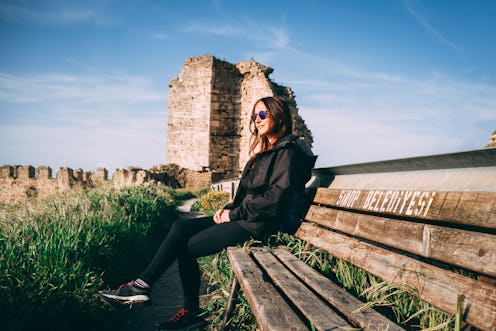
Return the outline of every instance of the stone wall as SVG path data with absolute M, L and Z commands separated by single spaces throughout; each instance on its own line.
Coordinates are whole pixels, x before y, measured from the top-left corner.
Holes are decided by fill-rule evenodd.
M 484 147 L 486 148 L 496 148 L 496 129 L 491 135 L 489 139 L 489 143 Z
M 118 169 L 113 173 L 111 180 L 108 179 L 108 171 L 104 168 L 99 168 L 94 172 L 86 172 L 81 169 L 61 168 L 56 174 L 55 178 L 52 177 L 52 171 L 51 167 L 41 166 L 35 169 L 31 166 L 15 166 L 5 165 L 0 167 L 0 204 L 15 204 L 24 202 L 28 199 L 37 197 L 42 198 L 71 190 L 79 190 L 90 189 L 108 186 L 118 189 L 125 186 L 148 185 L 164 185 L 174 188 L 184 187 L 197 188 L 209 188 L 211 181 L 211 173 L 184 169 L 174 165 L 156 166 L 148 170 L 136 168 Z
M 268 77 L 273 71 L 273 69 L 267 66 L 251 61 L 244 61 L 237 64 L 238 69 L 244 78 L 241 87 L 241 93 L 242 107 L 240 125 L 240 135 L 241 133 L 240 145 L 231 147 L 239 150 L 241 154 L 237 169 L 236 169 L 239 175 L 249 158 L 249 153 L 248 155 L 251 134 L 250 129 L 250 117 L 255 101 L 262 97 L 275 95 L 272 90 L 272 85 Z M 236 176 L 227 176 L 218 179 L 234 178 Z
M 232 145 L 239 145 L 240 134 L 239 130 L 240 108 L 241 104 L 239 96 L 239 87 L 242 77 L 236 67 L 230 63 L 214 59 L 212 70 L 213 75 L 211 91 L 210 118 L 210 132 L 208 140 L 209 158 L 207 168 L 212 169 L 214 177 L 218 175 L 234 175 L 233 171 L 236 169 L 239 162 L 240 154 L 239 150 L 233 149 Z
M 186 182 L 185 187 L 192 188 L 209 188 L 212 181 L 212 173 L 210 172 L 199 172 L 187 169 L 185 171 L 185 176 Z
M 0 168 L 0 203 L 12 204 L 24 201 L 28 198 L 33 197 L 46 197 L 56 193 L 74 189 L 82 189 L 94 187 L 97 184 L 107 181 L 107 173 L 106 169 L 99 169 L 95 172 L 85 172 L 81 169 L 61 168 L 56 174 L 55 178 L 52 177 L 52 168 L 45 166 L 41 166 L 35 169 L 33 166 L 15 166 L 5 165 Z
M 220 60 L 212 56 L 201 56 L 187 59 L 179 75 L 170 81 L 167 153 L 167 163 L 175 163 L 184 168 L 195 170 L 208 170 L 212 172 L 212 181 L 238 177 L 249 157 L 248 152 L 251 133 L 249 128 L 251 111 L 255 101 L 262 97 L 278 95 L 288 101 L 292 113 L 294 128 L 293 133 L 302 138 L 311 147 L 313 141 L 311 133 L 299 115 L 294 95 L 290 88 L 279 85 L 270 80 L 269 75 L 273 72 L 272 68 L 253 61 L 244 61 L 234 64 Z
M 211 69 L 213 65 L 213 57 L 198 57 L 187 59 L 185 64 L 179 76 L 174 78 L 170 81 L 168 102 L 169 108 L 175 111 L 168 111 L 168 136 L 175 138 L 169 140 L 167 147 L 168 160 L 182 160 L 182 164 L 188 164 L 186 168 L 199 171 L 208 169 L 209 149 L 211 90 L 213 73 Z M 194 151 L 190 146 L 195 146 Z M 179 163 L 176 161 L 168 163 Z

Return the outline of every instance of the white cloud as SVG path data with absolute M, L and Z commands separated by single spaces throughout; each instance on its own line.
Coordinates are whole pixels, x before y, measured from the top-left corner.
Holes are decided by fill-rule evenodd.
M 55 73 L 27 76 L 0 74 L 0 163 L 9 164 L 29 164 L 41 162 L 56 168 L 60 166 L 80 167 L 90 170 L 97 167 L 120 168 L 130 165 L 148 167 L 165 161 L 165 154 L 167 106 L 167 94 L 166 87 L 159 91 L 150 77 L 131 75 L 121 72 L 108 72 L 97 75 L 71 75 Z
M 164 101 L 166 97 L 165 91 L 157 91 L 151 78 L 143 76 L 135 76 L 120 72 L 113 72 L 94 75 L 83 74 L 79 75 L 52 73 L 36 75 L 16 75 L 0 73 L 0 101 L 10 103 L 60 102 L 71 101 L 74 105 L 95 104 L 116 104 L 123 105 L 138 102 L 151 102 Z
M 207 34 L 220 36 L 224 36 L 233 37 L 240 36 L 243 34 L 243 30 L 233 27 L 229 25 L 205 25 L 198 23 L 192 23 L 183 29 L 184 32 L 192 32 L 202 34 Z
M 281 49 L 289 46 L 290 40 L 288 33 L 284 27 L 272 26 L 266 24 L 262 25 L 252 21 L 245 20 L 238 23 L 236 27 L 228 24 L 216 25 L 212 25 L 197 23 L 191 23 L 183 29 L 183 32 L 192 33 L 196 33 L 204 35 L 212 35 L 226 37 L 232 37 L 240 39 L 246 39 L 261 43 L 266 47 L 272 49 Z
M 300 114 L 304 117 L 305 121 L 312 131 L 314 138 L 319 137 L 314 142 L 314 152 L 319 155 L 317 167 L 325 167 L 339 165 L 409 157 L 454 152 L 459 151 L 464 142 L 462 136 L 454 136 L 445 131 L 432 131 L 427 128 L 413 126 L 406 120 L 387 121 L 376 118 L 375 114 L 363 115 L 358 115 L 351 111 L 340 109 L 322 109 L 301 107 Z
M 285 29 L 280 27 L 269 27 L 268 30 L 269 34 L 259 31 L 259 33 L 254 36 L 254 40 L 259 40 L 265 42 L 269 48 L 274 48 L 278 49 L 283 48 L 289 46 L 290 39 Z
M 38 23 L 69 23 L 90 21 L 96 17 L 93 11 L 85 9 L 72 9 L 66 8 L 48 9 L 43 7 L 35 9 L 36 8 L 29 8 L 18 5 L 1 4 L 0 7 L 0 15 L 4 17 L 12 19 Z
M 62 126 L 54 126 L 50 124 L 35 124 L 0 126 L 0 140 L 5 141 L 15 141 L 15 149 L 10 148 L 10 144 L 0 144 L 2 164 L 29 164 L 35 166 L 46 165 L 50 166 L 55 170 L 61 167 L 82 168 L 87 171 L 94 170 L 99 167 L 106 167 L 111 173 L 117 168 L 124 168 L 128 166 L 136 166 L 144 168 L 148 168 L 153 165 L 165 163 L 165 152 L 166 128 L 163 119 L 159 117 L 142 118 L 138 117 L 121 118 L 122 125 L 117 127 L 107 126 L 103 123 L 98 127 L 91 128 Z
M 489 136 L 496 127 L 496 87 L 491 85 L 476 83 L 438 72 L 426 73 L 425 77 L 402 75 L 398 73 L 378 72 L 366 70 L 326 57 L 295 52 L 286 52 L 284 68 L 279 65 L 278 72 L 285 72 L 283 79 L 284 83 L 292 88 L 296 95 L 301 115 L 312 132 L 315 140 L 314 145 L 316 153 L 321 155 L 318 161 L 319 167 L 343 164 L 424 155 L 447 153 L 480 148 L 486 144 Z M 314 71 L 300 72 L 292 63 L 298 61 L 312 64 L 311 68 L 319 68 Z M 296 68 L 291 72 L 290 67 Z
M 153 32 L 152 35 L 152 37 L 158 40 L 171 40 L 172 38 L 172 36 L 166 33 L 158 32 Z
M 114 25 L 118 22 L 113 16 L 106 14 L 101 6 L 95 6 L 95 3 L 88 3 L 75 4 L 70 2 L 60 1 L 54 1 L 32 2 L 28 4 L 22 4 L 14 1 L 10 4 L 6 2 L 0 3 L 0 17 L 11 21 L 22 22 L 30 24 L 51 25 L 83 24 L 87 23 L 102 26 Z
M 439 30 L 435 28 L 429 20 L 428 17 L 413 6 L 410 0 L 405 0 L 405 5 L 407 10 L 413 17 L 420 26 L 424 29 L 436 40 L 441 44 L 452 48 L 456 50 L 460 50 L 460 47 L 445 36 Z

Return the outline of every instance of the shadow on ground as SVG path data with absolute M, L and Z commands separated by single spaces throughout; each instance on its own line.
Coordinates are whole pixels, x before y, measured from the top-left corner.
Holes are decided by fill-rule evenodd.
M 165 272 L 153 286 L 152 297 L 152 303 L 145 306 L 137 306 L 130 309 L 125 308 L 113 311 L 110 315 L 109 319 L 105 322 L 105 330 L 112 331 L 154 331 L 157 325 L 168 320 L 168 318 L 176 314 L 183 304 L 183 295 L 182 286 L 180 281 L 178 267 L 176 262 Z M 195 199 L 187 201 L 177 209 L 180 211 L 179 219 L 187 219 L 206 216 L 198 212 L 191 212 L 191 206 Z

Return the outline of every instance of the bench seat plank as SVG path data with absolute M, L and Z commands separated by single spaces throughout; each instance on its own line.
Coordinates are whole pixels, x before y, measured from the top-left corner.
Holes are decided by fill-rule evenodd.
M 253 255 L 275 284 L 316 328 L 318 330 L 331 330 L 346 327 L 348 328 L 352 326 L 323 302 L 303 284 L 270 253 L 265 250 L 253 250 Z
M 319 204 L 395 216 L 401 216 L 424 220 L 448 222 L 496 229 L 496 192 L 460 192 L 417 190 L 384 190 L 380 189 L 374 190 L 349 189 L 318 188 L 313 202 Z
M 388 319 L 371 308 L 365 308 L 359 309 L 365 304 L 329 279 L 321 274 L 286 250 L 278 248 L 274 250 L 273 254 L 293 272 L 316 292 L 350 319 L 350 321 L 366 330 L 384 331 L 382 330 L 397 331 L 405 330 Z
M 336 230 L 373 241 L 418 255 L 461 267 L 481 273 L 489 276 L 496 277 L 496 235 L 433 225 L 405 221 L 382 217 L 356 213 L 348 211 L 312 205 L 306 216 L 307 220 Z
M 227 251 L 231 264 L 242 289 L 249 302 L 253 312 L 262 330 L 269 331 L 308 330 L 308 328 L 278 293 L 274 286 L 265 280 L 261 271 L 245 250 L 238 247 L 229 247 Z
M 451 314 L 455 314 L 457 298 L 461 295 L 466 296 L 463 305 L 464 319 L 470 324 L 483 329 L 492 330 L 496 329 L 496 287 L 457 274 L 382 248 L 322 228 L 314 224 L 304 222 L 300 227 L 297 233 L 297 237 L 304 240 L 317 247 L 323 248 L 336 257 L 351 263 L 389 282 L 401 282 L 419 290 L 421 298 L 439 308 Z

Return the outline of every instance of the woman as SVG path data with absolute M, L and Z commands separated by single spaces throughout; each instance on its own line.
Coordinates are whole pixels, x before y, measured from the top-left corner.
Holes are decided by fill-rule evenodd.
M 295 197 L 304 190 L 304 185 L 309 179 L 316 158 L 302 142 L 292 135 L 292 126 L 291 115 L 287 103 L 279 97 L 266 97 L 257 101 L 252 111 L 250 126 L 252 137 L 250 148 L 251 159 L 246 163 L 234 201 L 215 213 L 214 217 L 208 217 L 174 222 L 170 231 L 146 270 L 135 280 L 123 285 L 116 290 L 101 293 L 103 299 L 109 302 L 127 304 L 150 301 L 151 286 L 170 265 L 177 259 L 184 293 L 184 307 L 173 318 L 159 326 L 159 330 L 180 330 L 201 325 L 205 321 L 198 316 L 199 304 L 200 272 L 196 258 L 216 253 L 227 247 L 241 243 L 253 237 L 259 239 L 278 232 L 291 216 L 292 205 Z

